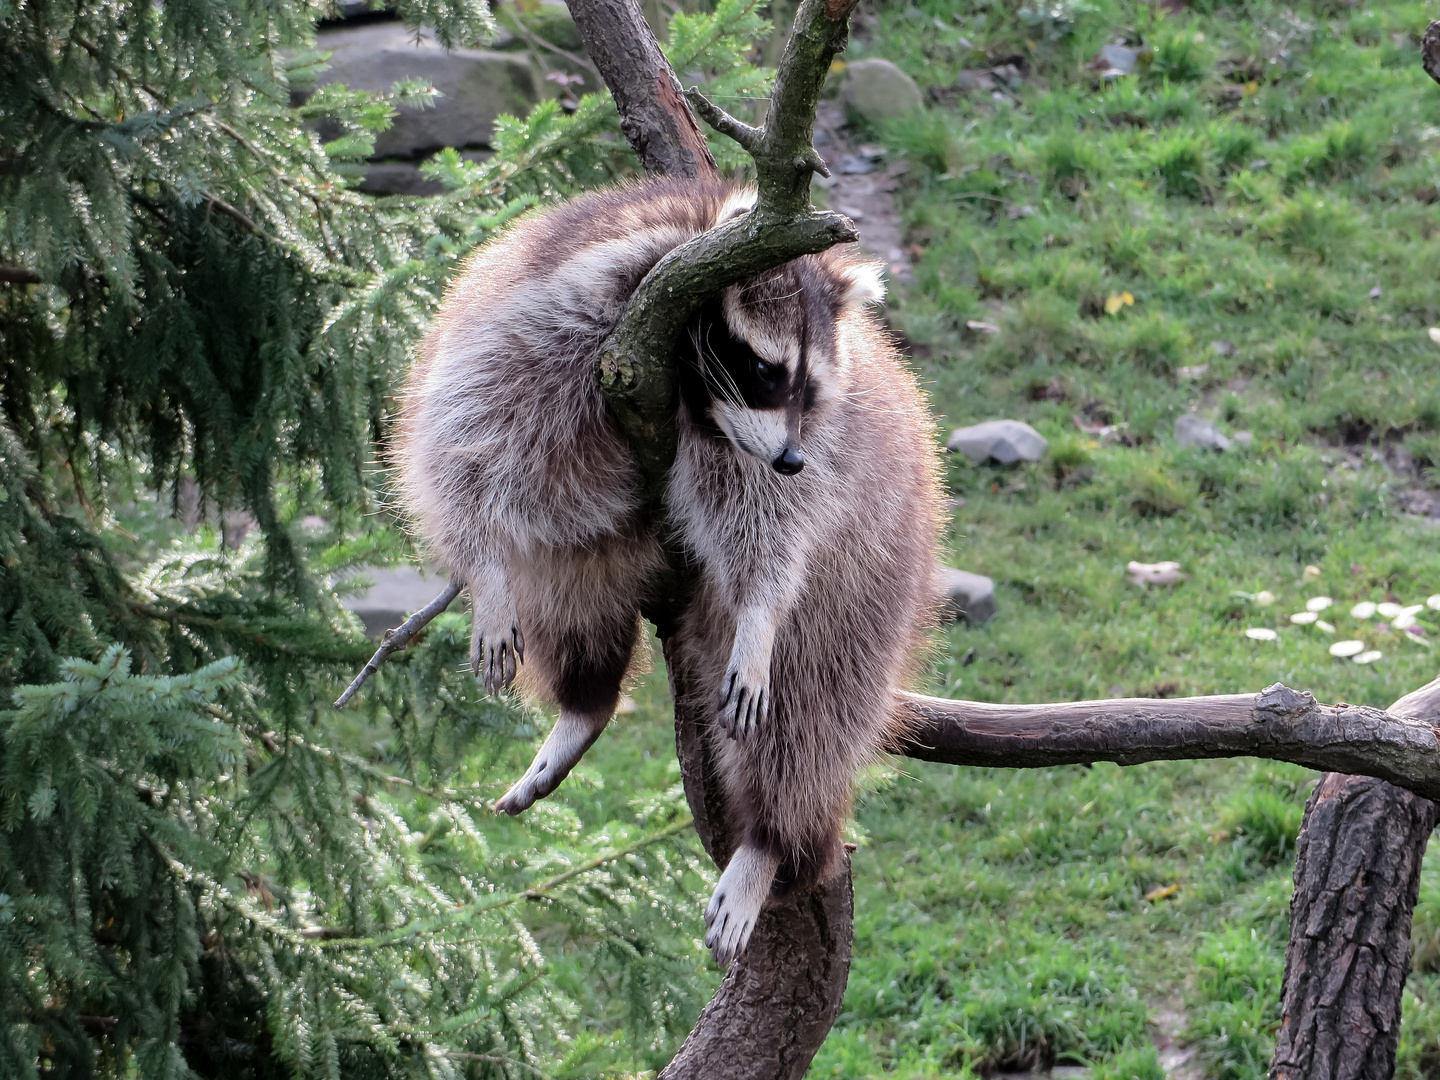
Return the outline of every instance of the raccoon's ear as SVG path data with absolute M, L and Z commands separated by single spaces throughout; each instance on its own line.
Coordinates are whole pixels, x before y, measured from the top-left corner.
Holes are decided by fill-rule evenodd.
M 866 263 L 849 264 L 840 271 L 841 288 L 838 306 L 842 309 L 855 309 L 883 301 L 886 292 L 883 276 L 883 263 Z
M 716 223 L 721 224 L 744 215 L 752 210 L 755 206 L 757 198 L 756 190 L 747 188 L 733 191 L 722 204 L 716 218 Z

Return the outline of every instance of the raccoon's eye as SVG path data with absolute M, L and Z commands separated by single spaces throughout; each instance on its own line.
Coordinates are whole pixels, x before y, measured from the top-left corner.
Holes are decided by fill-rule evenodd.
M 767 382 L 773 381 L 778 378 L 780 370 L 778 366 L 757 358 L 754 365 L 755 374 L 760 379 Z

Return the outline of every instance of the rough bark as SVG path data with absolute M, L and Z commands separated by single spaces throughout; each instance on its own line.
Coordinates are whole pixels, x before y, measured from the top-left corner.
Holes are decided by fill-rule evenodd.
M 719 174 L 699 127 L 684 100 L 682 90 L 636 0 L 566 0 L 589 55 L 615 99 L 624 134 L 648 175 L 694 178 Z
M 1288 761 L 1314 768 L 1360 772 L 1387 780 L 1430 798 L 1440 798 L 1440 744 L 1431 713 L 1384 711 L 1363 706 L 1318 704 L 1312 695 L 1276 684 L 1257 694 L 1167 699 L 1121 699 L 1034 705 L 998 705 L 903 694 L 899 705 L 909 724 L 909 738 L 897 751 L 911 757 L 957 765 L 1032 768 L 1105 760 L 1125 764 L 1170 759 L 1252 756 Z
M 1440 82 L 1440 20 L 1430 23 L 1423 37 L 1421 49 L 1422 65 L 1426 73 L 1439 84 Z
M 842 869 L 826 884 L 808 891 L 796 900 L 770 908 L 761 917 L 743 957 L 733 965 L 676 1057 L 660 1074 L 660 1080 L 762 1077 L 783 1080 L 802 1077 L 838 1014 L 850 966 L 853 932 L 853 899 L 848 856 Z
M 1425 848 L 1440 811 L 1431 800 L 1375 778 L 1333 773 L 1324 776 L 1309 800 L 1297 845 L 1290 933 L 1282 991 L 1282 1021 L 1270 1073 L 1272 1080 L 1389 1080 L 1393 1073 L 1400 1026 L 1402 994 L 1409 967 L 1411 921 Z M 1440 720 L 1440 679 L 1394 703 L 1388 712 L 1428 723 Z

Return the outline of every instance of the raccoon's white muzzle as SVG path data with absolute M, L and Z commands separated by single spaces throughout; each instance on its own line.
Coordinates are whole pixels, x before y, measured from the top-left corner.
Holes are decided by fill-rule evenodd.
M 788 428 L 784 411 L 777 409 L 753 409 L 718 400 L 713 405 L 714 419 L 734 445 L 744 452 L 768 463 L 778 472 L 788 475 L 800 472 L 804 465 L 804 459 Z

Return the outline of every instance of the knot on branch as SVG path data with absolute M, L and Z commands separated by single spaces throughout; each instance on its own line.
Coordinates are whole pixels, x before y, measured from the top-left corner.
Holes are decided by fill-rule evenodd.
M 1300 715 L 1312 709 L 1316 703 L 1314 696 L 1307 691 L 1296 691 L 1280 683 L 1275 683 L 1261 691 L 1257 698 L 1255 709 L 1257 713 L 1268 714 L 1263 719 L 1276 719 Z

